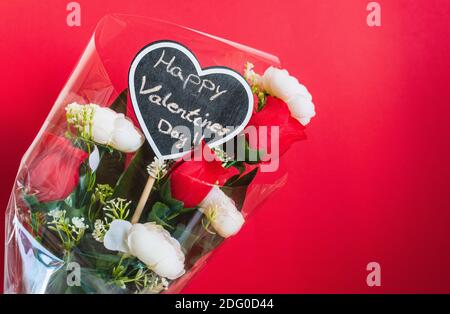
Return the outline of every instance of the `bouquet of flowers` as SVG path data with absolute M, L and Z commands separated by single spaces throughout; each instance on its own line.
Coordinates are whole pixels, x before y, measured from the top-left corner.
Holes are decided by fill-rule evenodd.
M 251 213 L 267 197 L 285 182 L 286 175 L 276 170 L 281 156 L 296 142 L 305 139 L 304 128 L 315 114 L 311 96 L 299 81 L 280 68 L 276 57 L 236 43 L 165 22 L 130 16 L 110 15 L 102 20 L 75 70 L 61 93 L 43 127 L 22 160 L 6 213 L 5 293 L 177 293 L 203 265 L 212 251 L 227 238 L 238 233 Z

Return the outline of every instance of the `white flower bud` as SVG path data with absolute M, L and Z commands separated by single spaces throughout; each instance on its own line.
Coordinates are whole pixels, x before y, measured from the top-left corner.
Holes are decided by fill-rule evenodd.
M 311 118 L 315 116 L 314 104 L 303 95 L 297 94 L 290 98 L 287 102 L 289 108 L 293 117 L 297 119 L 301 124 L 305 125 L 309 122 Z
M 111 224 L 109 229 L 104 236 L 104 245 L 107 249 L 126 253 L 134 256 L 147 265 L 147 267 L 160 276 L 170 279 L 175 279 L 181 276 L 185 273 L 184 265 L 185 257 L 181 249 L 179 242 L 175 239 L 162 227 L 152 222 L 144 224 L 135 224 L 133 225 L 129 222 L 124 220 L 116 219 Z
M 89 135 L 94 142 L 105 145 L 109 145 L 118 150 L 127 153 L 136 151 L 144 142 L 144 137 L 138 128 L 136 128 L 132 122 L 121 113 L 117 113 L 113 110 L 109 108 L 99 106 L 95 104 L 91 104 L 82 106 L 74 103 L 69 105 L 67 109 L 71 115 L 78 114 L 75 118 L 71 118 L 72 121 L 79 117 L 82 121 L 85 133 Z M 91 121 L 88 117 L 88 121 L 84 121 L 82 116 L 84 112 L 79 108 L 88 108 L 92 108 L 92 114 Z
M 162 227 L 152 222 L 144 224 L 134 224 L 131 228 L 128 235 L 128 245 L 131 254 L 135 256 L 144 263 L 157 274 L 168 279 L 176 279 L 185 273 L 184 266 L 185 257 L 177 240 L 171 237 L 169 233 Z
M 241 228 L 245 221 L 243 216 L 237 208 L 231 198 L 229 198 L 219 187 L 213 187 L 206 197 L 199 205 L 199 210 L 205 214 L 210 220 L 212 226 L 219 235 L 225 238 L 236 234 Z
M 134 152 L 142 145 L 144 141 L 144 137 L 131 121 L 126 118 L 123 114 L 118 114 L 115 120 L 111 138 L 110 143 L 111 146 L 116 149 L 123 152 Z
M 300 84 L 298 80 L 294 77 L 289 75 L 287 70 L 269 67 L 265 72 L 262 78 L 263 83 L 262 84 L 265 90 L 271 95 L 279 98 L 286 102 L 290 110 L 293 117 L 300 121 L 305 126 L 315 114 L 314 105 L 312 102 L 312 97 L 304 85 Z
M 116 112 L 109 108 L 104 108 L 96 105 L 93 117 L 91 129 L 92 135 L 92 139 L 96 142 L 100 144 L 108 144 L 110 140 L 112 133 L 114 129 L 114 124 L 117 114 Z M 86 125 L 87 130 L 91 126 Z
M 270 94 L 275 96 L 274 92 L 272 90 L 271 86 L 272 80 L 272 76 L 276 68 L 275 68 L 271 66 L 268 68 L 267 68 L 262 77 L 262 86 L 266 92 Z

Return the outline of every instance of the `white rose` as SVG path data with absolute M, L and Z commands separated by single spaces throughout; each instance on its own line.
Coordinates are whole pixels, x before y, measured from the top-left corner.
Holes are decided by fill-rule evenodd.
M 294 77 L 289 75 L 288 70 L 275 68 L 271 66 L 265 72 L 262 77 L 262 85 L 266 92 L 273 96 L 277 97 L 286 102 L 291 112 L 292 116 L 305 126 L 315 114 L 314 105 L 312 102 L 312 97 L 304 85 L 300 84 L 298 80 Z
M 93 141 L 100 144 L 109 145 L 118 150 L 126 153 L 135 151 L 144 143 L 144 137 L 140 131 L 134 125 L 131 121 L 122 114 L 117 113 L 113 110 L 109 108 L 101 107 L 97 105 L 94 105 L 94 111 L 92 120 L 91 131 Z M 90 126 L 86 125 L 86 131 Z
M 169 279 L 175 279 L 181 276 L 185 273 L 184 266 L 185 257 L 177 240 L 171 237 L 169 233 L 162 227 L 152 222 L 144 224 L 136 224 L 132 225 L 130 222 L 122 220 L 114 220 L 111 224 L 109 229 L 106 233 L 104 239 L 104 244 L 107 249 L 121 252 L 133 255 L 146 264 L 149 269 L 153 270 L 156 274 Z
M 109 108 L 105 108 L 95 105 L 94 109 L 94 113 L 92 121 L 91 131 L 92 133 L 92 137 L 94 141 L 100 144 L 108 144 L 110 140 L 112 133 L 114 129 L 114 125 L 117 114 L 116 112 Z M 89 128 L 88 124 L 85 128 Z
M 114 148 L 120 151 L 125 152 L 133 152 L 137 150 L 144 142 L 144 138 L 138 129 L 134 125 L 131 121 L 126 118 L 123 114 L 118 114 L 115 120 L 110 142 L 109 144 Z
M 162 227 L 152 222 L 144 224 L 137 224 L 133 225 L 129 232 L 128 239 L 128 244 L 131 254 L 137 257 L 156 273 L 161 276 L 171 279 L 175 279 L 184 274 L 184 263 L 185 257 L 177 240 L 171 237 L 169 233 Z
M 231 198 L 229 198 L 219 187 L 213 187 L 212 189 L 205 198 L 199 205 L 199 210 L 211 219 L 211 224 L 215 231 L 222 237 L 226 238 L 235 234 L 240 230 L 245 221 L 243 216 L 237 208 Z

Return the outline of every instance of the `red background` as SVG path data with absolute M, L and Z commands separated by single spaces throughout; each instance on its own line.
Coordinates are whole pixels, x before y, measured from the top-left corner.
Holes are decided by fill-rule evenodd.
M 97 21 L 106 13 L 125 13 L 152 16 L 182 24 L 267 51 L 279 56 L 284 66 L 310 89 L 319 114 L 307 128 L 309 139 L 294 146 L 288 154 L 290 176 L 287 185 L 263 205 L 238 235 L 226 242 L 184 291 L 189 292 L 259 293 L 348 292 L 372 293 L 385 292 L 450 292 L 450 122 L 450 69 L 449 65 L 450 9 L 447 1 L 379 1 L 382 9 L 382 27 L 371 28 L 366 25 L 366 1 L 168 1 L 104 1 L 80 0 L 82 27 L 67 27 L 66 1 L 11 1 L 0 2 L 1 112 L 0 124 L 2 173 L 0 196 L 2 211 L 6 206 L 20 159 L 37 133 L 57 96 L 64 85 L 90 37 Z M 372 261 L 380 262 L 382 286 L 371 288 L 366 285 L 366 264 Z

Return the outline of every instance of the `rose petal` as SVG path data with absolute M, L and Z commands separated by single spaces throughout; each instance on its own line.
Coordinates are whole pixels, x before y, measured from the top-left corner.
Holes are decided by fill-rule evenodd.
M 214 187 L 209 193 L 207 197 L 201 202 L 199 210 L 212 217 L 211 224 L 215 231 L 222 237 L 226 238 L 236 234 L 241 228 L 245 221 L 245 220 L 242 214 L 236 207 L 232 199 L 227 196 L 220 188 Z
M 278 145 L 278 152 L 279 156 L 283 155 L 290 147 L 294 143 L 306 138 L 303 125 L 293 117 L 287 104 L 280 99 L 268 95 L 266 104 L 262 111 L 254 112 L 248 125 L 247 130 L 250 130 L 253 126 L 256 131 L 256 135 L 251 136 L 251 132 L 247 132 L 250 147 L 254 149 L 262 149 L 268 153 L 275 154 L 271 157 L 276 158 L 276 147 L 272 147 L 272 144 Z M 272 127 L 274 127 L 278 127 L 279 135 L 275 137 L 275 141 L 272 141 Z M 267 131 L 267 138 L 261 135 L 265 128 Z
M 74 190 L 78 183 L 79 179 L 79 169 L 80 165 L 89 156 L 86 152 L 73 146 L 72 142 L 66 138 L 54 135 L 50 133 L 44 132 L 41 137 L 35 148 L 30 154 L 26 161 L 23 169 L 20 174 L 21 179 L 24 183 L 26 191 L 31 194 L 35 194 L 40 202 L 47 202 L 64 199 Z
M 194 207 L 205 198 L 215 183 L 216 184 L 223 184 L 227 179 L 233 175 L 235 170 L 234 167 L 228 168 L 224 168 L 221 161 L 215 158 L 208 162 L 209 157 L 215 156 L 213 151 L 206 145 L 204 145 L 200 148 L 203 154 L 200 161 L 195 158 L 182 162 L 174 169 L 171 175 L 171 192 L 173 197 L 178 200 L 183 201 L 185 207 Z
M 134 152 L 142 145 L 144 141 L 144 137 L 139 130 L 135 127 L 131 121 L 126 118 L 123 114 L 119 114 L 115 121 L 114 128 L 111 138 L 111 146 L 120 151 L 125 152 Z
M 112 133 L 114 129 L 114 122 L 117 116 L 116 112 L 109 108 L 104 108 L 97 106 L 94 113 L 92 124 L 92 136 L 94 141 L 100 144 L 107 144 L 110 140 Z
M 184 273 L 184 265 L 185 257 L 178 242 L 162 227 L 152 222 L 144 224 L 134 224 L 128 234 L 128 246 L 130 249 L 130 253 L 146 264 L 151 269 L 160 276 L 170 279 L 176 279 Z
M 127 241 L 128 233 L 132 226 L 130 222 L 123 220 L 116 219 L 112 222 L 109 229 L 106 233 L 104 239 L 104 246 L 109 250 L 122 252 L 127 253 L 129 252 Z
M 89 166 L 93 172 L 94 171 L 97 169 L 97 168 L 99 164 L 100 160 L 99 150 L 98 150 L 97 146 L 94 146 L 94 150 L 93 151 L 89 156 Z

